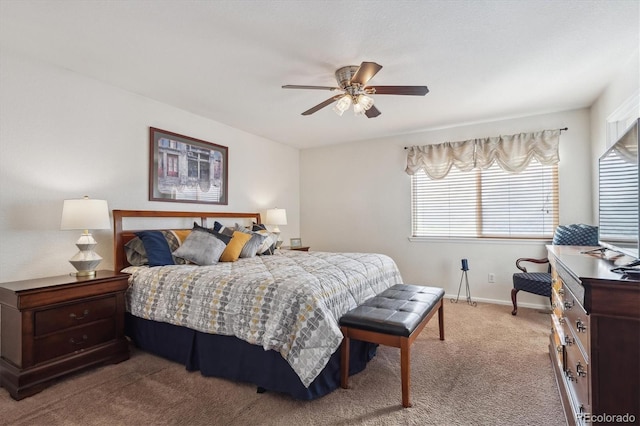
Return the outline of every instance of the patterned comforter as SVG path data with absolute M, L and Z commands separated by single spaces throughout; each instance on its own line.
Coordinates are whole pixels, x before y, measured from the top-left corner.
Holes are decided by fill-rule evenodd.
M 400 273 L 394 261 L 386 255 L 363 253 L 344 253 L 280 251 L 273 255 L 248 258 L 207 266 L 177 265 L 154 267 L 128 267 L 124 271 L 132 274 L 127 295 L 127 311 L 138 317 L 186 327 L 208 333 L 235 336 L 250 343 L 278 351 L 291 366 L 306 387 L 314 380 L 340 345 L 342 337 L 338 322 L 342 315 L 362 302 L 389 287 L 402 281 Z

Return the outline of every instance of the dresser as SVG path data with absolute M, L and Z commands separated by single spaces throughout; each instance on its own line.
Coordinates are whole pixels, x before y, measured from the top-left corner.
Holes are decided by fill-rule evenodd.
M 110 271 L 98 271 L 95 277 L 79 277 L 68 275 L 4 283 L 0 284 L 0 386 L 5 387 L 14 399 L 21 399 L 40 391 L 54 378 L 91 366 L 103 363 L 116 363 L 129 358 L 128 343 L 124 335 L 124 293 L 127 288 L 129 275 Z
M 638 424 L 640 420 L 640 282 L 609 271 L 619 263 L 632 260 L 614 254 L 605 259 L 599 253 L 590 255 L 582 253 L 594 247 L 556 246 L 547 246 L 552 272 L 552 306 L 550 342 L 549 350 L 568 425 L 615 422 Z

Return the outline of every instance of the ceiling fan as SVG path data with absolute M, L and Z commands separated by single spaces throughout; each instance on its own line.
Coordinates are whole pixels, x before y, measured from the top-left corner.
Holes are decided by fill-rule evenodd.
M 374 101 L 369 95 L 379 94 L 392 95 L 404 95 L 425 96 L 429 91 L 427 86 L 366 86 L 367 82 L 379 72 L 382 66 L 374 62 L 362 62 L 360 66 L 351 65 L 342 67 L 335 71 L 335 76 L 339 87 L 298 85 L 285 85 L 281 88 L 290 89 L 312 89 L 336 91 L 340 93 L 332 97 L 302 113 L 302 115 L 310 115 L 331 104 L 337 102 L 333 109 L 340 116 L 353 104 L 355 115 L 365 115 L 370 119 L 378 116 L 382 113 L 373 105 Z

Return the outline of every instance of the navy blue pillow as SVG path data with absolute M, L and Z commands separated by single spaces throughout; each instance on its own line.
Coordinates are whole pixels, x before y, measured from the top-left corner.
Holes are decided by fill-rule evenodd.
M 152 267 L 155 266 L 174 265 L 175 263 L 169 245 L 161 231 L 142 231 L 134 233 L 142 240 L 148 260 L 148 264 Z

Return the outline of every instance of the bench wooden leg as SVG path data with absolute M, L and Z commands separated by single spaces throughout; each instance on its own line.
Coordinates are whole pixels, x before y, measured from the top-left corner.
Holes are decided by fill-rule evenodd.
M 445 340 L 444 333 L 444 314 L 443 309 L 444 305 L 445 304 L 440 301 L 440 305 L 438 313 L 439 329 L 439 336 L 440 340 Z
M 408 338 L 402 338 L 400 347 L 401 351 L 401 373 L 402 395 L 402 406 L 406 408 L 411 407 L 410 398 L 410 343 Z
M 342 326 L 343 339 L 341 345 L 341 387 L 347 390 L 348 386 L 349 367 L 350 353 L 349 354 L 350 347 L 350 340 L 348 336 L 348 329 Z

